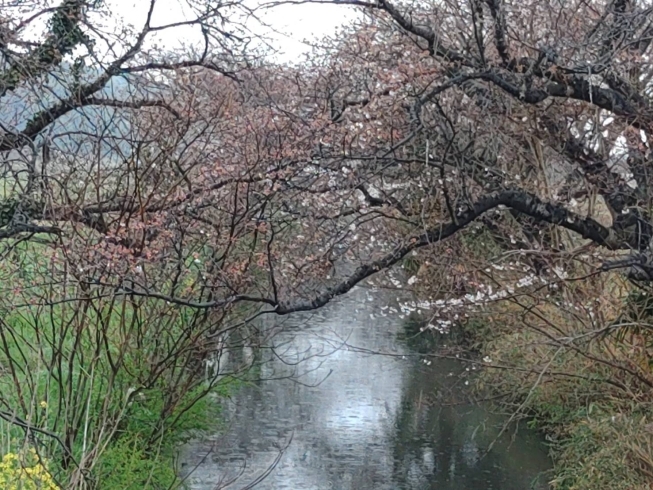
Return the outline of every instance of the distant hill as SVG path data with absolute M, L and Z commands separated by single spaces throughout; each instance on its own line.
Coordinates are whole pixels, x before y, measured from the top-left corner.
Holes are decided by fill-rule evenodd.
M 110 107 L 89 106 L 75 109 L 61 117 L 41 133 L 35 142 L 37 146 L 41 145 L 44 137 L 47 137 L 53 147 L 65 151 L 86 152 L 91 150 L 90 142 L 98 136 L 106 140 L 102 153 L 108 157 L 119 152 L 125 155 L 130 153 L 130 146 L 124 138 L 129 134 L 130 125 L 123 110 Z M 34 116 L 55 106 L 70 96 L 72 87 L 77 83 L 86 83 L 96 78 L 100 72 L 96 69 L 86 69 L 82 75 L 75 76 L 71 65 L 65 64 L 46 76 L 23 85 L 0 99 L 0 122 L 4 127 L 17 132 L 21 131 Z M 95 94 L 95 96 L 123 100 L 144 96 L 143 87 L 138 88 L 135 78 L 130 79 L 128 75 L 120 75 L 110 79 L 103 89 Z

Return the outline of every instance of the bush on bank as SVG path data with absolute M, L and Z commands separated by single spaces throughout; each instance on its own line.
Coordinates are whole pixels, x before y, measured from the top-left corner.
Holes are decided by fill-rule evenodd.
M 499 401 L 500 409 L 544 432 L 549 440 L 555 468 L 551 480 L 552 488 L 562 490 L 649 489 L 653 476 L 653 322 L 651 316 L 653 295 L 614 273 L 599 274 L 587 265 L 587 252 L 571 261 L 557 262 L 554 254 L 548 258 L 544 270 L 536 271 L 526 254 L 508 253 L 496 247 L 479 247 L 478 240 L 466 238 L 451 243 L 425 258 L 419 270 L 419 294 L 432 300 L 434 318 L 451 318 L 460 327 L 457 334 L 484 365 L 476 387 Z
M 23 283 L 10 271 L 14 293 L 0 308 L 2 314 L 0 333 L 0 488 L 23 490 L 71 488 L 102 489 L 172 489 L 181 485 L 175 470 L 176 451 L 189 437 L 218 428 L 220 409 L 218 399 L 226 394 L 234 384 L 205 369 L 216 349 L 206 335 L 216 326 L 211 318 L 201 313 L 152 299 L 116 295 L 100 289 L 90 294 L 74 281 L 48 284 L 49 263 L 47 254 L 40 247 L 25 247 L 20 253 Z M 0 281 L 6 271 L 0 267 Z

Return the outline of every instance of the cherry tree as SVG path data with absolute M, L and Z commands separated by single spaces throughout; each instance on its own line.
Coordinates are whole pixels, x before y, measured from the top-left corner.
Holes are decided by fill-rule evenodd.
M 501 300 L 543 278 L 546 288 L 575 272 L 579 263 L 591 274 L 626 267 L 634 280 L 648 281 L 651 232 L 648 162 L 651 118 L 648 52 L 652 29 L 649 3 L 631 1 L 563 2 L 458 1 L 444 2 L 333 1 L 362 11 L 359 20 L 316 48 L 300 66 L 281 66 L 266 62 L 246 45 L 252 36 L 236 21 L 249 12 L 239 2 L 187 1 L 195 17 L 167 25 L 155 24 L 157 1 L 151 0 L 140 28 L 105 26 L 112 17 L 104 3 L 68 0 L 25 13 L 20 2 L 5 2 L 0 33 L 3 195 L 0 201 L 1 274 L 9 292 L 2 308 L 23 318 L 2 328 L 2 363 L 15 373 L 45 368 L 47 379 L 58 379 L 57 406 L 70 408 L 67 417 L 30 423 L 46 393 L 36 377 L 12 375 L 4 420 L 20 420 L 19 429 L 51 436 L 71 487 L 89 485 L 89 475 L 142 396 L 163 390 L 164 406 L 143 443 L 153 453 L 172 423 L 215 386 L 198 381 L 232 332 L 246 332 L 250 343 L 265 342 L 251 320 L 265 314 L 281 315 L 320 308 L 382 271 L 390 271 L 390 284 L 399 288 L 405 281 L 392 276 L 392 269 L 429 250 L 428 259 L 407 283 L 418 284 L 436 264 L 441 272 L 427 309 L 444 308 L 452 315 L 436 324 L 443 328 L 476 299 Z M 194 27 L 201 42 L 187 51 L 164 52 L 149 41 L 173 29 Z M 486 255 L 472 261 L 466 241 L 484 244 L 484 232 L 497 255 L 522 257 L 518 265 L 502 265 Z M 496 293 L 501 267 L 528 267 L 527 273 Z M 30 345 L 33 356 L 18 355 L 14 346 Z M 33 29 L 45 25 L 35 41 Z

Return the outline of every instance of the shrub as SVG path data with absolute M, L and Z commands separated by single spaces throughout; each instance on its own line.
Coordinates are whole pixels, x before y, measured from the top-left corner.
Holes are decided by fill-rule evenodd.
M 23 450 L 17 453 L 11 452 L 4 454 L 0 463 L 0 487 L 4 490 L 60 490 L 60 488 L 53 479 L 48 469 L 48 462 L 40 456 L 32 447 L 27 450 Z

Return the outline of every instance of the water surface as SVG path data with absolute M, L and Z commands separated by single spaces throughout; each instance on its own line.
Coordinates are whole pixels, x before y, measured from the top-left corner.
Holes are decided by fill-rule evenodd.
M 380 316 L 382 307 L 396 305 L 396 295 L 357 288 L 346 297 L 316 313 L 292 315 L 283 319 L 282 332 L 273 339 L 275 350 L 263 350 L 259 373 L 262 380 L 243 387 L 224 405 L 228 428 L 220 435 L 190 444 L 183 454 L 183 471 L 194 470 L 189 477 L 190 488 L 197 490 L 214 490 L 237 478 L 229 488 L 240 489 L 261 480 L 255 488 L 263 490 L 367 490 L 446 490 L 518 490 L 546 488 L 544 477 L 537 475 L 551 468 L 546 449 L 539 437 L 523 428 L 507 431 L 486 455 L 488 444 L 495 440 L 505 420 L 470 402 L 466 367 L 456 360 L 433 359 L 429 365 L 401 340 L 407 319 L 395 314 Z

